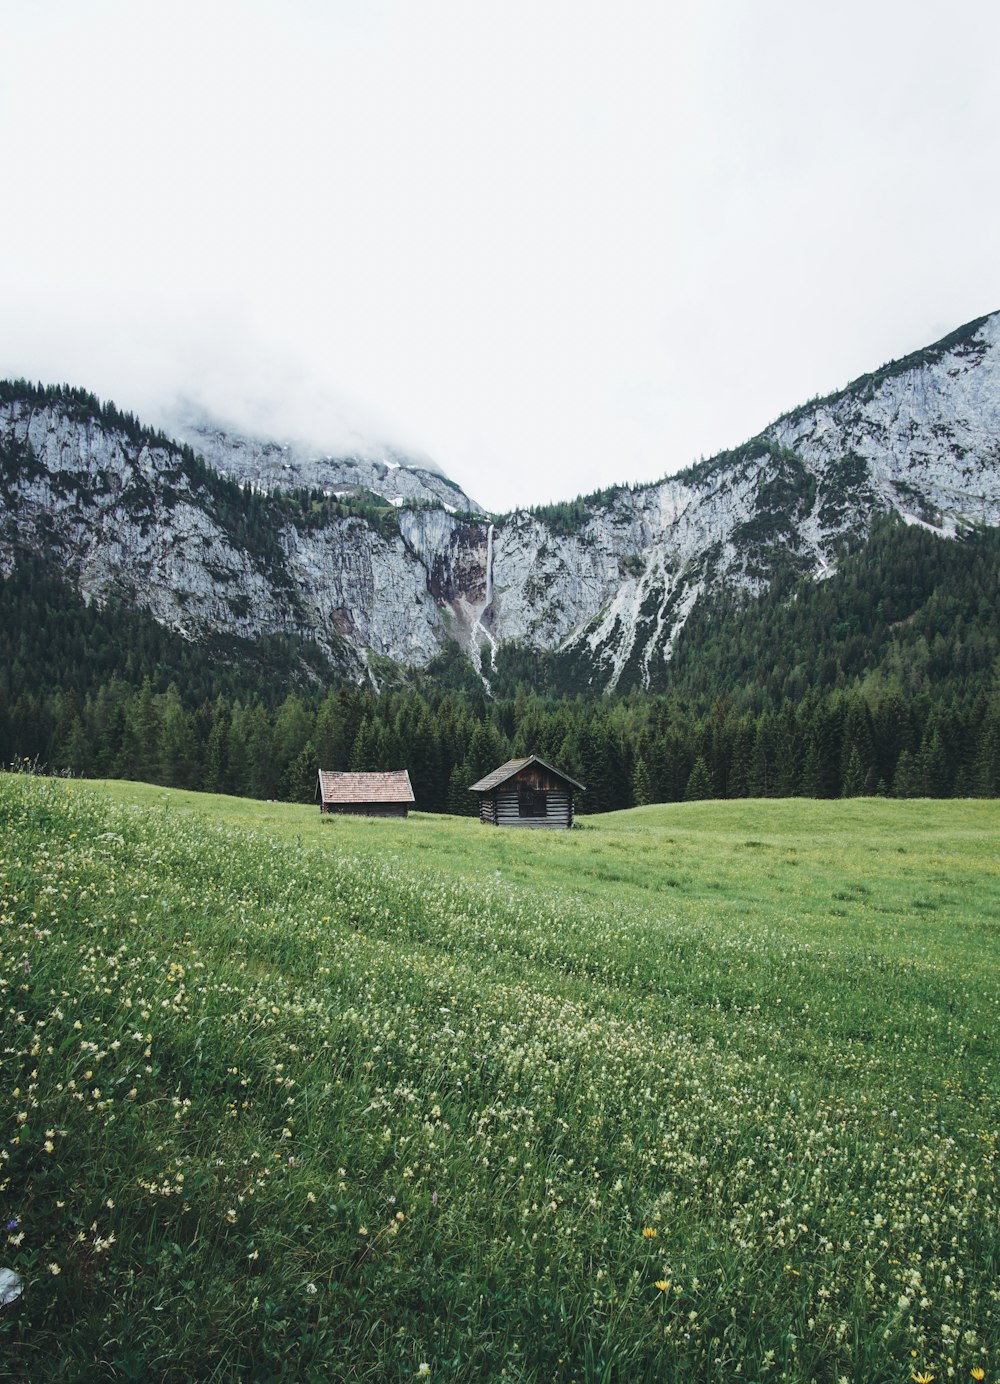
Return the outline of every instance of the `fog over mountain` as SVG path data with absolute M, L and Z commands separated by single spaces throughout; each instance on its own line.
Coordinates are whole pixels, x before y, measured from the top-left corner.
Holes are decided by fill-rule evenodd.
M 624 481 L 654 481 L 751 436 L 812 393 L 841 389 L 862 362 L 904 355 L 1000 300 L 996 237 L 1000 132 L 993 101 L 1000 9 L 983 3 L 950 7 L 844 0 L 833 24 L 824 11 L 781 0 L 570 5 L 512 0 L 498 10 L 463 3 L 351 5 L 125 0 L 1 5 L 6 63 L 0 110 L 10 202 L 0 263 L 0 375 L 79 383 L 152 421 L 183 397 L 240 431 L 348 454 L 360 437 L 429 457 L 491 512 L 552 501 Z
M 789 576 L 829 577 L 880 515 L 893 514 L 945 536 L 1000 522 L 1000 312 L 967 324 L 933 345 L 863 376 L 839 393 L 799 406 L 745 444 L 655 484 L 611 487 L 577 501 L 487 519 L 453 481 L 399 452 L 338 457 L 229 433 L 217 426 L 187 426 L 182 446 L 81 391 L 5 384 L 0 405 L 0 440 L 3 446 L 0 561 L 8 571 L 24 551 L 45 557 L 92 602 L 116 598 L 137 604 L 193 641 L 223 634 L 252 639 L 283 632 L 313 641 L 343 674 L 372 678 L 373 658 L 419 668 L 457 641 L 487 687 L 497 649 L 514 645 L 559 657 L 574 685 L 598 691 L 657 686 L 692 609 L 724 591 L 751 600 Z

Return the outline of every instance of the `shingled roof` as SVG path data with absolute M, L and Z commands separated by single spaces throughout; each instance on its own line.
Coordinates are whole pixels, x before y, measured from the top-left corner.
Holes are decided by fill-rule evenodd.
M 363 772 L 319 771 L 319 786 L 322 802 L 337 804 L 394 803 L 411 803 L 415 801 L 407 769 L 395 771 Z
M 530 764 L 536 763 L 578 790 L 585 791 L 584 786 L 561 771 L 548 764 L 534 754 L 525 758 L 515 759 L 507 762 L 471 786 L 469 791 L 478 792 L 488 792 L 500 785 Z

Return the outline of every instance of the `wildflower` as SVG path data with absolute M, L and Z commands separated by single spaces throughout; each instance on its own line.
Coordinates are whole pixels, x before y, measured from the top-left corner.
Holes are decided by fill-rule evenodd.
M 657 1232 L 656 1228 L 648 1226 L 644 1228 L 642 1233 L 644 1237 L 648 1239 L 656 1238 L 658 1232 Z
M 421 1362 L 416 1372 L 418 1376 L 423 1377 L 429 1376 L 431 1373 L 431 1365 L 427 1362 Z
M 237 1212 L 231 1208 L 226 1211 L 226 1219 L 230 1224 L 234 1224 L 237 1219 Z
M 364 1237 L 369 1234 L 368 1228 L 364 1225 L 360 1226 L 358 1231 L 359 1235 Z
M 50 1262 L 47 1267 L 49 1273 L 54 1276 L 58 1276 L 61 1272 L 61 1266 L 56 1262 Z
M 977 1381 L 982 1381 L 985 1377 L 985 1370 L 981 1367 L 973 1367 L 970 1372 L 972 1378 Z
M 308 1282 L 305 1290 L 308 1295 L 315 1295 L 318 1291 L 317 1285 L 313 1282 Z
M 935 1377 L 931 1372 L 921 1372 L 919 1373 L 914 1373 L 911 1377 L 916 1384 L 931 1384 L 931 1382 Z
M 661 1292 L 666 1293 L 669 1289 L 671 1285 L 670 1280 L 659 1279 L 654 1283 L 655 1288 Z

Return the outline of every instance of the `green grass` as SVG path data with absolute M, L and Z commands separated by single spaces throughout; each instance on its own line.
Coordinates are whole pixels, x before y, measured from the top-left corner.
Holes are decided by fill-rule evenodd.
M 7 1241 L 0 1263 L 23 1275 L 24 1295 L 0 1310 L 0 1376 L 40 1380 L 407 1380 L 426 1362 L 433 1378 L 455 1380 L 775 1380 L 891 1384 L 921 1372 L 967 1380 L 974 1366 L 995 1380 L 1000 1342 L 997 1160 L 1000 908 L 1000 810 L 989 802 L 698 803 L 585 819 L 574 833 L 499 832 L 466 820 L 415 815 L 405 822 L 320 817 L 317 810 L 114 783 L 91 785 L 0 775 L 0 1187 Z

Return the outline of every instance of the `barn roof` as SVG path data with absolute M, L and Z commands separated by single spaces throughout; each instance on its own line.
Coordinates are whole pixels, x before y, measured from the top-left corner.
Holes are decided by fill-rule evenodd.
M 322 803 L 341 804 L 388 803 L 411 803 L 415 801 L 407 769 L 394 771 L 363 772 L 319 771 L 319 787 Z
M 469 791 L 478 792 L 488 792 L 515 776 L 521 770 L 533 763 L 540 765 L 558 778 L 580 791 L 586 791 L 584 786 L 563 772 L 550 765 L 535 755 L 524 758 L 510 760 L 471 786 Z

